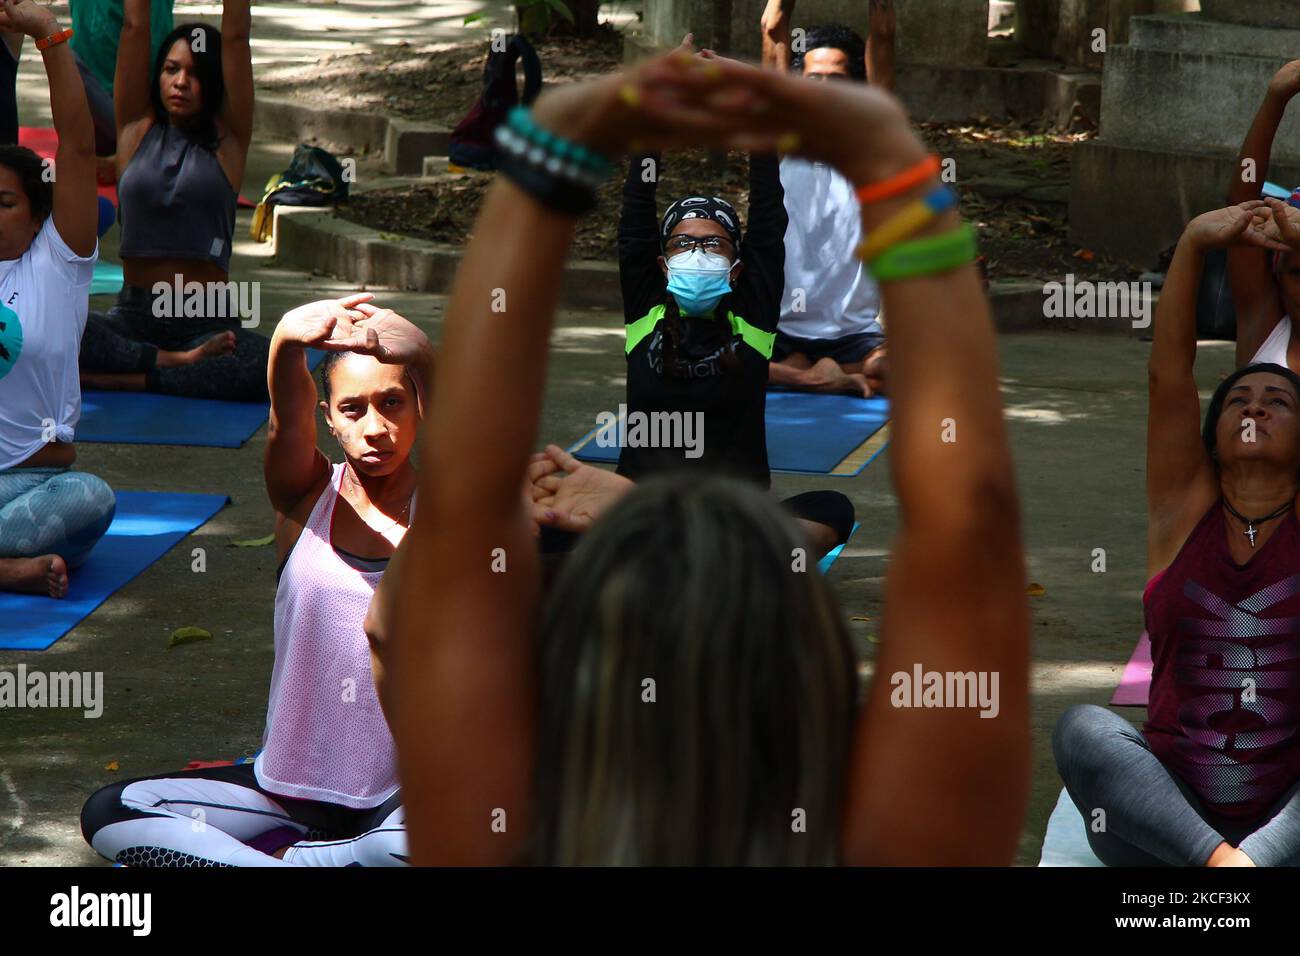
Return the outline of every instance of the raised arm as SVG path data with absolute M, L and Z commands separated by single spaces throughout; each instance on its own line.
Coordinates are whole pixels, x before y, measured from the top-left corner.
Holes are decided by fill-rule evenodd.
M 318 301 L 293 309 L 282 318 L 272 337 L 268 362 L 268 386 L 271 402 L 267 442 L 264 457 L 264 475 L 268 497 L 280 518 L 289 514 L 327 473 L 329 462 L 317 446 L 317 392 L 306 358 L 306 347 L 322 344 L 333 335 L 341 323 L 348 332 L 352 323 L 364 317 L 355 307 L 374 298 L 370 293 L 358 293 L 341 299 Z
M 749 219 L 740 254 L 746 267 L 737 281 L 748 285 L 755 294 L 753 301 L 764 304 L 760 312 L 744 317 L 765 331 L 775 331 L 780 317 L 780 307 L 784 286 L 785 234 L 789 223 L 776 153 L 750 155 Z
M 1014 473 L 1002 414 L 994 329 L 974 263 L 926 277 L 881 282 L 884 307 L 891 319 L 891 471 L 902 523 L 887 577 L 882 643 L 876 673 L 856 730 L 842 830 L 842 858 L 849 864 L 1008 864 L 1014 859 L 1029 784 L 1030 734 L 1028 703 L 1029 625 Z M 813 84 L 764 72 L 783 114 L 795 121 L 806 154 L 830 163 L 856 185 L 883 182 L 921 163 L 927 153 L 895 99 L 874 89 L 846 83 Z M 911 679 L 917 667 L 927 672 L 981 674 L 997 690 L 984 718 L 979 707 L 893 707 L 896 674 Z M 862 208 L 864 235 L 938 183 L 931 182 L 909 194 Z M 950 212 L 924 230 L 930 234 L 948 233 L 960 224 Z
M 1237 327 L 1236 361 L 1239 366 L 1247 364 L 1283 315 L 1284 310 L 1269 250 L 1248 245 L 1239 245 L 1228 249 L 1228 267 Z M 1241 148 L 1228 193 L 1228 202 L 1235 205 L 1260 198 L 1263 183 L 1269 174 L 1273 142 L 1289 103 L 1300 90 L 1300 59 L 1283 66 L 1272 79 Z
M 123 10 L 123 25 L 119 41 L 114 82 L 114 105 L 119 140 L 130 126 L 153 118 L 153 108 L 150 87 L 152 74 L 150 0 L 125 0 Z
M 250 0 L 224 0 L 221 25 L 223 78 L 225 87 L 225 98 L 221 113 L 221 120 L 234 139 L 242 157 L 246 155 L 251 139 L 253 123 L 254 89 L 250 44 L 251 28 Z M 242 173 L 243 165 L 242 158 L 239 167 Z M 237 190 L 241 184 L 234 182 Z
M 1263 202 L 1256 200 L 1203 214 L 1190 222 L 1181 236 L 1156 308 L 1154 337 L 1148 371 L 1147 499 L 1148 503 L 1148 580 L 1170 564 L 1201 516 L 1219 495 L 1212 463 L 1202 441 L 1199 396 L 1193 372 L 1197 348 L 1195 322 L 1197 294 L 1206 250 L 1217 246 L 1244 247 L 1264 253 L 1270 241 L 1262 233 L 1256 217 L 1269 213 Z
M 869 30 L 866 46 L 866 66 L 869 81 L 874 87 L 892 93 L 894 86 L 895 39 L 896 33 L 896 14 L 893 0 L 869 0 Z
M 761 62 L 763 67 L 776 69 L 782 72 L 789 72 L 791 57 L 791 21 L 794 12 L 795 0 L 768 0 L 760 21 L 762 40 Z
M 540 566 L 527 505 L 521 491 L 536 436 L 551 328 L 575 219 L 544 207 L 506 177 L 499 177 L 488 193 L 454 284 L 440 347 L 439 372 L 422 430 L 419 505 L 405 541 L 388 657 L 387 710 L 398 746 L 412 857 L 416 863 L 464 864 L 514 862 L 530 829 L 535 697 L 533 659 Z M 698 108 L 671 114 L 657 122 L 664 96 L 680 86 L 701 91 L 704 73 L 686 58 L 651 60 L 630 74 L 552 90 L 537 100 L 536 122 L 556 135 L 585 144 L 608 156 L 622 154 L 633 137 L 662 148 L 702 136 L 726 144 L 727 123 Z M 516 370 L 503 383 L 498 371 L 503 364 Z
M 622 202 L 618 226 L 618 257 L 621 292 L 626 323 L 631 323 L 642 317 L 651 307 L 662 302 L 665 294 L 665 282 L 657 261 L 661 253 L 656 199 L 657 181 L 662 172 L 662 155 L 656 151 L 631 155 L 622 193 Z
M 891 470 L 901 521 L 886 582 L 881 651 L 868 700 L 860 716 L 852 766 L 843 848 L 846 861 L 867 864 L 999 865 L 1013 861 L 1029 787 L 1030 739 L 1028 700 L 1029 626 L 1015 477 L 1002 414 L 994 328 L 976 267 L 971 263 L 939 276 L 881 283 L 883 309 L 890 315 L 891 407 Z M 996 690 L 992 708 L 895 708 L 892 703 L 896 675 L 912 677 L 918 664 L 924 672 L 983 675 Z M 854 183 L 878 182 L 923 158 L 922 144 L 913 138 L 893 151 L 888 165 L 842 170 Z M 893 201 L 863 210 L 864 236 L 900 206 Z M 957 215 L 949 212 L 931 231 L 947 231 L 958 225 Z
M 62 240 L 80 257 L 90 256 L 96 248 L 98 208 L 96 201 L 96 181 L 93 125 L 82 82 L 70 47 L 65 41 L 46 48 L 42 54 L 49 85 L 52 116 L 59 142 L 55 158 L 53 193 L 53 222 Z M 17 30 L 39 41 L 58 33 L 63 29 L 49 10 L 29 0 L 0 0 L 0 26 Z

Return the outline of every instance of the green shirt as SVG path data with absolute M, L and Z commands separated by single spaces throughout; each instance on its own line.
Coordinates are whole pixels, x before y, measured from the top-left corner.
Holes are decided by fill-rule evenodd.
M 111 97 L 113 91 L 118 45 L 123 24 L 123 0 L 71 0 L 71 26 L 75 33 L 69 44 Z M 151 67 L 162 41 L 174 28 L 172 8 L 174 0 L 151 0 Z

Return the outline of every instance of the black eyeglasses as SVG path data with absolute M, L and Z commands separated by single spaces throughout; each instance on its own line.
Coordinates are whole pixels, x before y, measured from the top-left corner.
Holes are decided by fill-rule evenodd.
M 706 252 L 726 254 L 730 254 L 733 247 L 729 239 L 718 236 L 695 237 L 683 235 L 672 237 L 666 244 L 666 248 L 671 255 L 695 249 L 701 249 Z

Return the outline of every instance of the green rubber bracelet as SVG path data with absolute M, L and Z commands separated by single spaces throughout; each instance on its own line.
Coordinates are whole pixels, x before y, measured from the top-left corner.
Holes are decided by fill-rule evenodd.
M 978 253 L 975 232 L 970 224 L 964 223 L 958 228 L 942 235 L 900 243 L 890 248 L 870 262 L 864 264 L 877 282 L 905 280 L 947 272 L 974 260 Z

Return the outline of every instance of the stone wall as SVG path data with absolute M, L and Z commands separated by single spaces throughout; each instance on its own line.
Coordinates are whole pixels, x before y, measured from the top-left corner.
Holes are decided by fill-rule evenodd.
M 1021 46 L 1032 55 L 1062 60 L 1068 65 L 1100 69 L 1104 58 L 1092 49 L 1092 31 L 1097 28 L 1105 29 L 1107 47 L 1129 42 L 1129 21 L 1133 16 L 1157 13 L 1195 12 L 1201 8 L 1200 0 L 1016 0 L 1016 37 Z M 1240 0 L 1223 0 L 1234 4 Z

